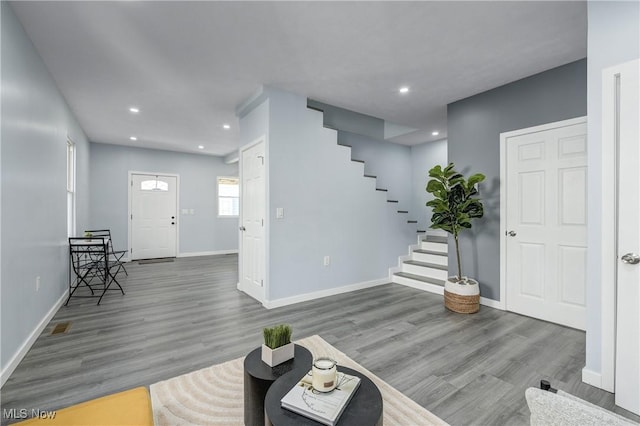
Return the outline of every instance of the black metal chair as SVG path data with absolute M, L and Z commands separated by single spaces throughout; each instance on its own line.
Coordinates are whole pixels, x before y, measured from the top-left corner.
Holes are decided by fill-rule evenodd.
M 122 260 L 124 256 L 127 252 L 127 250 L 114 250 L 110 229 L 103 229 L 101 230 L 85 230 L 85 236 L 89 236 L 98 237 L 108 238 L 108 250 L 110 257 L 110 262 L 119 265 L 122 271 L 128 276 L 128 273 L 124 265 L 125 262 Z
M 65 306 L 69 303 L 71 297 L 98 297 L 98 306 L 108 290 L 119 290 L 124 296 L 124 292 L 116 277 L 121 267 L 118 263 L 111 263 L 110 260 L 107 237 L 73 237 L 69 238 L 70 261 L 69 294 Z M 89 288 L 91 295 L 79 295 L 75 293 L 81 285 Z M 102 293 L 96 294 L 99 290 L 94 288 L 102 285 Z M 110 288 L 112 283 L 116 284 L 118 288 Z

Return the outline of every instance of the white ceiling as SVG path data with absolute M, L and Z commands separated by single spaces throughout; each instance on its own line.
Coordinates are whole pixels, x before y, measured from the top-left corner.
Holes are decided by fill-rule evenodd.
M 586 56 L 587 11 L 585 2 L 193 2 L 12 2 L 12 6 L 91 141 L 225 156 L 239 146 L 238 120 L 233 110 L 264 83 L 275 87 L 422 131 L 393 139 L 398 143 L 412 144 L 446 137 L 446 104 Z M 401 96 L 397 89 L 404 84 L 410 87 L 410 93 Z M 130 106 L 140 106 L 141 112 L 135 116 L 127 111 Z M 131 134 L 139 137 L 136 142 L 129 141 Z M 231 125 L 230 131 L 222 128 L 224 122 Z M 430 135 L 433 130 L 441 131 L 438 137 Z

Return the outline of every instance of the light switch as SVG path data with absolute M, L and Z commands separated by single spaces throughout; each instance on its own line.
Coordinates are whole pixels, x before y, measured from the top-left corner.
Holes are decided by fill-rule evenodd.
M 194 209 L 190 209 L 189 214 L 192 215 L 194 214 Z
M 185 215 L 188 214 L 188 209 L 183 209 L 182 208 L 181 213 Z
M 276 218 L 278 219 L 282 219 L 284 216 L 284 209 L 282 208 L 277 208 L 276 211 Z

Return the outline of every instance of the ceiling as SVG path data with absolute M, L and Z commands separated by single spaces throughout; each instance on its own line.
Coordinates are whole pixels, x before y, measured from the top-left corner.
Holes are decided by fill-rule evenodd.
M 587 14 L 585 2 L 249 2 L 147 2 L 130 1 L 108 2 L 12 2 L 12 6 L 91 142 L 98 142 L 223 156 L 239 148 L 239 130 L 234 108 L 264 84 L 419 130 L 393 139 L 397 143 L 414 144 L 446 137 L 446 104 L 586 56 Z M 411 88 L 405 95 L 397 91 L 402 85 Z M 138 115 L 128 112 L 130 106 L 140 107 Z

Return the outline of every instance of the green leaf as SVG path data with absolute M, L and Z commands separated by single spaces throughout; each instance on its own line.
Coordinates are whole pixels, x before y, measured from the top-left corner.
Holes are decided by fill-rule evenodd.
M 485 176 L 483 174 L 477 173 L 478 174 L 474 174 L 468 178 L 468 187 L 472 187 L 481 182 L 485 180 Z
M 437 177 L 442 176 L 442 170 L 440 165 L 436 165 L 431 169 L 429 171 L 429 176 L 432 177 Z
M 426 189 L 426 191 L 433 194 L 437 192 L 443 191 L 445 189 L 443 184 L 437 180 L 433 179 L 428 182 Z

